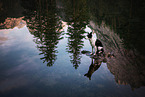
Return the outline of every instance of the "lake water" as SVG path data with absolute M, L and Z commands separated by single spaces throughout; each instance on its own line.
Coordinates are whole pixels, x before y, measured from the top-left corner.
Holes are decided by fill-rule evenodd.
M 41 1 L 36 2 L 38 5 L 38 8 L 31 8 L 29 5 L 25 6 L 28 2 L 31 6 L 32 0 L 28 1 L 15 0 L 14 2 L 9 2 L 8 5 L 16 5 L 20 10 L 16 8 L 10 9 L 12 8 L 1 7 L 1 12 L 5 12 L 2 10 L 8 10 L 10 11 L 5 17 L 4 21 L 1 21 L 0 38 L 0 97 L 57 97 L 143 97 L 145 89 L 145 76 L 144 55 L 139 54 L 142 49 L 138 48 L 131 48 L 127 46 L 135 41 L 125 42 L 131 38 L 120 35 L 116 32 L 121 30 L 112 29 L 104 20 L 101 24 L 97 23 L 96 24 L 95 11 L 93 16 L 89 14 L 92 19 L 88 19 L 88 17 L 84 15 L 83 10 L 80 11 L 80 17 L 77 16 L 80 9 L 75 10 L 76 14 L 72 17 L 71 10 L 57 12 L 54 7 L 49 5 L 49 3 L 55 4 L 50 0 L 46 0 L 49 6 L 47 10 L 41 12 L 42 7 L 44 3 L 39 4 L 37 3 Z M 92 48 L 89 41 L 86 37 L 87 33 L 93 31 L 95 32 L 94 36 L 102 41 L 104 48 L 106 54 L 110 52 L 114 53 L 114 57 L 109 57 L 93 58 L 90 54 Z M 56 1 L 57 5 L 57 9 L 62 10 L 64 6 L 68 5 L 69 3 L 65 5 L 64 0 Z M 19 16 L 14 17 L 15 12 L 20 13 Z M 2 1 L 0 4 L 5 5 L 5 1 Z M 82 51 L 86 51 L 87 53 L 83 55 Z M 22 14 L 21 12 L 22 10 L 26 11 Z M 10 10 L 14 11 L 12 14 Z M 115 25 L 113 21 L 113 28 Z M 49 10 L 50 6 L 52 9 Z M 121 23 L 119 26 L 122 27 Z M 21 2 L 23 4 L 20 6 Z M 46 14 L 48 10 L 48 14 Z

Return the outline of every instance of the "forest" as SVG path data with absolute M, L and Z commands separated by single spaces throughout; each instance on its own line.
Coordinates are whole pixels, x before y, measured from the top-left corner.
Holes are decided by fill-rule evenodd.
M 24 13 L 27 13 L 31 11 L 31 13 L 37 10 L 40 6 L 41 4 L 41 12 L 45 12 L 45 13 L 51 10 L 56 12 L 58 16 L 60 16 L 63 21 L 69 22 L 73 22 L 74 18 L 77 21 L 81 21 L 81 26 L 84 23 L 88 24 L 90 20 L 91 20 L 95 21 L 98 25 L 102 23 L 102 21 L 112 29 L 124 40 L 125 47 L 130 49 L 132 48 L 136 48 L 140 53 L 141 54 L 145 55 L 145 51 L 144 50 L 145 44 L 144 39 L 145 35 L 144 30 L 145 32 L 145 17 L 145 1 L 143 0 L 136 0 L 138 1 L 130 0 L 113 0 L 109 1 L 105 0 L 59 0 L 42 0 L 44 1 L 36 0 L 15 0 L 11 1 L 7 0 L 1 0 L 0 3 L 0 21 L 3 22 L 8 17 L 18 17 L 25 16 Z M 1 24 L 0 28 L 4 27 Z M 15 15 L 12 13 L 16 13 Z M 9 6 L 4 6 L 7 5 Z M 22 7 L 19 6 L 21 5 Z

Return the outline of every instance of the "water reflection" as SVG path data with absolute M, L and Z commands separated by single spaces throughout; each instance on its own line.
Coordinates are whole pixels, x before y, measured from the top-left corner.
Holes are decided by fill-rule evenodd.
M 25 17 L 15 18 L 9 18 L 7 17 L 4 22 L 0 24 L 0 29 L 13 29 L 15 27 L 19 28 L 19 29 L 24 27 L 26 24 L 26 22 L 22 19 Z
M 23 52 L 23 44 L 20 43 L 21 49 L 20 51 L 15 50 L 14 53 L 19 54 L 13 60 L 13 50 L 17 47 L 9 48 L 12 53 L 7 53 L 12 56 L 7 57 L 4 65 L 0 65 L 6 69 L 2 71 L 2 76 L 0 80 L 7 79 L 7 75 L 3 77 L 3 71 L 9 71 L 8 67 L 9 68 L 13 68 L 13 64 L 20 66 L 19 71 L 23 69 L 23 73 L 19 73 L 19 76 L 26 74 L 25 67 L 29 68 L 30 70 L 28 74 L 29 78 L 23 76 L 23 79 L 27 79 L 31 78 L 33 76 L 32 81 L 32 82 L 36 79 L 39 83 L 32 84 L 32 88 L 33 87 L 37 86 L 42 88 L 37 90 L 42 93 L 47 94 L 48 90 L 55 92 L 57 88 L 62 96 L 66 94 L 61 91 L 68 90 L 68 86 L 70 90 L 77 90 L 74 94 L 82 92 L 89 95 L 91 94 L 95 97 L 97 93 L 93 91 L 99 90 L 101 97 L 105 89 L 110 93 L 115 89 L 115 93 L 110 95 L 118 94 L 117 96 L 120 94 L 119 90 L 128 90 L 127 88 L 121 85 L 129 85 L 132 89 L 136 88 L 140 88 L 139 92 L 144 89 L 139 87 L 145 86 L 145 56 L 144 58 L 145 53 L 144 49 L 145 45 L 144 38 L 145 34 L 144 33 L 145 29 L 144 28 L 144 4 L 145 4 L 143 0 L 139 0 L 135 1 L 131 0 L 126 0 L 118 1 L 114 0 L 110 1 L 102 0 L 62 0 L 16 0 L 11 1 L 5 0 L 0 0 L 0 29 L 6 29 L 17 27 L 22 28 L 27 22 L 27 26 L 31 34 L 34 35 L 34 41 L 37 45 L 41 59 L 45 63 L 49 66 L 51 66 L 56 62 L 58 49 L 58 44 L 62 38 L 62 21 L 66 21 L 68 25 L 68 29 L 66 33 L 68 38 L 67 51 L 70 55 L 70 60 L 67 58 L 66 51 L 64 54 L 66 63 L 59 61 L 62 65 L 52 69 L 49 68 L 48 72 L 41 69 L 37 69 L 35 72 L 31 72 L 34 67 L 39 68 L 35 65 L 28 65 L 30 64 L 34 64 L 33 61 L 39 60 L 33 60 L 29 57 L 30 62 L 26 63 L 28 66 L 21 67 L 20 63 L 16 61 L 19 56 L 23 55 L 26 50 L 26 48 Z M 104 57 L 104 56 L 97 58 L 91 60 L 91 65 L 87 59 L 84 63 L 84 60 L 82 57 L 84 57 L 81 53 L 82 48 L 88 44 L 84 44 L 84 33 L 86 33 L 84 30 L 87 25 L 91 25 L 91 28 L 97 33 L 97 37 L 101 40 L 104 46 L 105 52 L 112 52 L 115 54 L 115 58 Z M 110 77 L 109 81 L 105 82 L 105 78 L 99 79 L 99 76 L 94 76 L 95 81 L 93 80 L 86 82 L 80 75 L 85 74 L 90 80 L 92 75 L 95 75 L 94 72 L 99 71 L 102 66 L 101 63 L 106 63 L 108 68 L 112 74 L 107 77 Z M 45 84 L 49 80 L 51 85 L 53 81 L 58 80 L 57 84 L 50 87 L 41 86 L 43 83 L 38 81 L 40 79 L 39 74 L 36 78 L 34 76 L 29 74 L 29 73 L 34 74 L 36 72 L 41 75 L 43 80 L 44 75 L 49 75 L 46 77 Z M 96 86 L 96 80 L 104 81 L 103 86 L 106 88 Z M 7 37 L 0 36 L 0 45 L 4 43 L 3 41 L 7 40 Z M 121 93 L 124 96 L 136 93 L 127 91 L 127 94 Z M 17 74 L 13 76 L 10 75 L 12 79 L 17 80 Z M 73 73 L 72 65 L 78 70 Z M 98 74 L 102 77 L 106 77 L 107 76 L 101 75 L 104 71 L 102 68 L 102 72 Z M 32 91 L 33 89 L 26 86 L 30 89 L 25 92 L 29 94 L 29 90 Z M 114 82 L 114 77 L 117 84 L 118 82 L 117 88 Z M 16 88 L 13 93 L 17 91 L 20 88 Z M 4 85 L 9 85 L 7 80 Z M 12 62 L 10 66 L 9 63 L 10 58 L 12 58 L 10 62 Z M 69 67 L 69 61 L 71 61 L 71 67 Z M 59 73 L 56 74 L 55 70 L 58 70 Z M 3 59 L 0 59 L 1 63 L 3 63 Z M 72 91 L 65 95 L 70 95 Z M 108 91 L 109 87 L 114 87 L 112 88 Z M 26 54 L 22 59 L 26 56 L 30 56 Z M 46 92 L 42 92 L 45 88 Z M 24 24 L 23 18 L 26 22 Z M 79 65 L 81 68 L 77 69 Z M 13 70 L 18 73 L 16 69 Z M 61 85 L 65 84 L 63 88 Z M 89 64 L 89 66 L 83 64 Z M 64 69 L 65 66 L 68 69 Z M 69 85 L 66 85 L 67 81 Z M 37 56 L 38 53 L 35 52 Z M 86 67 L 88 69 L 83 69 Z M 51 80 L 51 78 L 56 80 Z M 80 71 L 79 74 L 77 71 Z M 72 82 L 72 85 L 69 83 Z
M 57 45 L 60 39 L 62 39 L 61 35 L 62 33 L 62 23 L 60 18 L 57 14 L 56 11 L 56 1 L 49 1 L 49 4 L 47 0 L 45 2 L 43 1 L 38 0 L 36 3 L 36 9 L 31 11 L 32 10 L 28 9 L 27 10 L 25 18 L 26 22 L 27 20 L 27 25 L 31 34 L 33 34 L 35 38 L 34 41 L 37 45 L 37 47 L 41 53 L 38 55 L 43 55 L 43 57 L 39 59 L 43 60 L 43 64 L 45 61 L 47 64 L 47 66 L 52 66 L 54 63 L 56 59 L 56 53 L 58 52 L 57 49 Z
M 142 14 L 145 12 L 144 7 L 144 1 L 140 0 L 136 2 L 132 0 L 124 0 L 120 1 L 112 0 L 111 2 L 107 2 L 104 0 L 94 0 L 87 4 L 91 4 L 90 9 L 94 10 L 90 10 L 93 15 L 92 20 L 94 20 L 94 25 L 92 21 L 91 24 L 94 30 L 95 29 L 98 38 L 103 42 L 105 49 L 108 53 L 113 51 L 116 56 L 116 58 L 112 59 L 107 62 L 108 65 L 107 65 L 109 69 L 115 77 L 117 83 L 123 85 L 130 85 L 132 89 L 142 87 L 140 86 L 145 86 L 145 71 L 144 73 L 145 67 L 145 57 L 144 46 L 145 48 L 144 38 L 145 34 L 144 33 L 144 18 L 142 18 L 145 14 Z M 92 6 L 95 5 L 96 7 Z
M 90 81 L 91 79 L 91 77 L 93 73 L 97 70 L 98 70 L 102 63 L 107 63 L 107 60 L 111 60 L 110 59 L 115 57 L 113 53 L 106 53 L 94 55 L 93 54 L 92 56 L 90 51 L 86 51 L 84 50 L 83 49 L 82 54 L 86 54 L 87 56 L 91 58 L 91 66 L 90 64 L 89 69 L 87 73 L 83 75 L 89 78 Z
M 125 85 L 129 84 L 132 88 L 132 89 L 137 88 L 139 88 L 141 86 L 145 86 L 144 68 L 143 70 L 144 66 L 144 61 L 143 63 L 144 57 L 142 57 L 134 50 L 129 49 L 125 49 L 123 43 L 122 44 L 122 39 L 120 39 L 120 37 L 111 30 L 103 23 L 102 23 L 100 27 L 95 26 L 97 27 L 93 28 L 96 29 L 96 32 L 98 36 L 102 41 L 104 45 L 105 51 L 108 52 L 112 52 L 114 53 L 116 57 L 108 61 L 107 62 L 108 69 L 109 69 L 111 73 L 115 76 L 115 79 L 118 84 Z M 91 25 L 94 26 L 94 24 L 92 21 Z
M 93 73 L 97 70 L 98 70 L 101 65 L 102 62 L 101 62 L 99 58 L 97 59 L 93 59 L 92 57 L 92 61 L 88 71 L 84 76 L 88 77 L 90 81 L 91 79 L 91 77 Z
M 105 25 L 109 26 L 110 28 L 111 29 L 120 36 L 121 39 L 123 39 L 122 42 L 124 43 L 124 47 L 127 49 L 134 49 L 134 48 L 138 50 L 138 53 L 139 51 L 142 56 L 142 54 L 145 55 L 144 46 L 145 48 L 144 37 L 144 33 L 145 27 L 144 29 L 145 22 L 144 24 L 144 19 L 145 13 L 144 15 L 145 9 L 144 11 L 145 5 L 144 7 L 145 2 L 142 0 L 137 1 L 129 0 L 123 0 L 121 1 L 117 0 L 113 0 L 110 2 L 106 2 L 106 0 L 93 0 L 88 3 L 90 7 L 91 14 L 94 14 L 91 16 L 95 16 L 97 17 L 92 17 L 92 20 L 96 20 L 94 21 L 97 22 L 97 25 L 101 25 L 103 20 L 104 23 L 105 21 Z
M 87 9 L 87 5 L 86 1 L 78 0 L 80 1 L 73 1 L 75 0 L 71 1 L 70 0 L 67 2 L 62 1 L 64 5 L 64 9 L 63 10 L 65 11 L 63 11 L 65 15 L 63 17 L 65 16 L 65 21 L 69 22 L 68 23 L 68 32 L 66 33 L 68 36 L 68 41 L 67 52 L 70 53 L 71 62 L 75 68 L 76 70 L 78 67 L 80 63 L 81 65 L 81 49 L 82 49 L 84 45 L 83 42 L 84 44 L 83 38 L 85 37 L 84 34 L 85 33 L 87 33 L 84 30 L 87 24 L 88 24 L 89 18 L 87 12 L 88 14 Z M 73 3 L 72 4 L 72 5 L 69 4 Z M 71 16 L 70 14 L 71 12 Z
M 15 0 L 11 1 L 5 0 L 0 0 L 0 22 L 1 23 L 2 23 L 6 20 L 5 19 L 9 18 L 7 17 L 12 18 L 19 18 L 23 16 L 22 12 L 23 14 L 23 8 L 20 3 L 21 0 Z M 1 25 L 0 23 L 0 27 L 1 28 L 4 28 L 2 27 L 1 26 Z
M 75 21 L 71 23 L 68 27 L 68 34 L 67 32 L 68 38 L 68 42 L 67 53 L 68 51 L 71 55 L 70 56 L 71 60 L 70 60 L 73 65 L 75 68 L 76 70 L 77 68 L 81 62 L 81 49 L 82 49 L 84 44 L 83 39 L 85 36 L 82 35 L 85 33 L 83 29 L 84 29 L 85 26 L 80 26 L 80 22 L 73 20 Z

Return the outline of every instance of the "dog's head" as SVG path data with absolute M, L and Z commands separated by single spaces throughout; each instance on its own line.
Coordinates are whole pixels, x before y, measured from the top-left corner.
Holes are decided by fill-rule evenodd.
M 90 34 L 89 32 L 87 36 L 89 39 L 92 38 L 92 32 Z

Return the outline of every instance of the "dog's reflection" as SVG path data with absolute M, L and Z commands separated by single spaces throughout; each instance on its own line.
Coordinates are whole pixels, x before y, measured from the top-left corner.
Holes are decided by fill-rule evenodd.
M 107 58 L 115 57 L 114 56 L 114 55 L 110 53 L 107 54 L 97 55 L 91 59 L 93 60 L 92 61 L 88 71 L 84 76 L 88 77 L 90 81 L 91 79 L 91 77 L 94 72 L 99 69 L 100 65 L 101 67 L 102 62 L 106 63 L 107 62 Z

